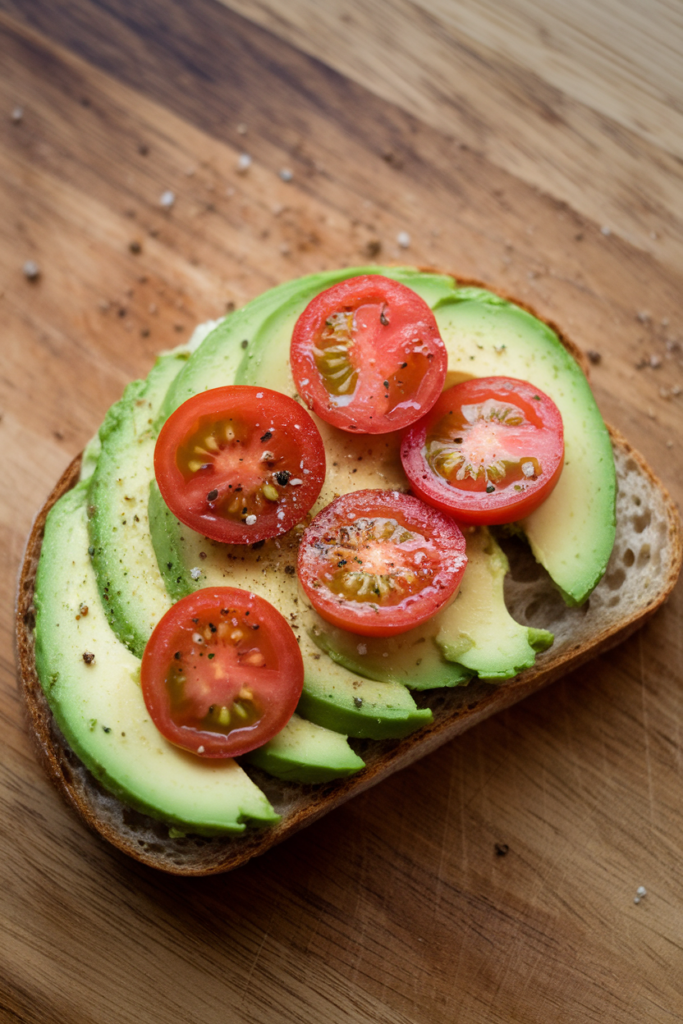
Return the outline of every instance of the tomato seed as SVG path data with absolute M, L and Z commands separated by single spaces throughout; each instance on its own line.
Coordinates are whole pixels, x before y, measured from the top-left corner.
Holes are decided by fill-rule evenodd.
M 279 499 L 279 493 L 275 487 L 271 483 L 267 483 L 262 486 L 262 492 L 265 498 L 273 502 L 277 502 Z

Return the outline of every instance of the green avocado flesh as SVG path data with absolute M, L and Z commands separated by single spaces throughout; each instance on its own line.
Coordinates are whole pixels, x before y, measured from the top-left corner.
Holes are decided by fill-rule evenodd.
M 511 617 L 505 605 L 503 591 L 504 578 L 509 569 L 507 558 L 486 527 L 466 529 L 468 564 L 455 600 L 439 617 L 436 642 L 447 658 L 455 661 L 481 678 L 499 680 L 509 678 L 534 664 L 536 653 L 548 648 L 553 643 L 553 634 L 548 631 L 521 626 Z
M 246 755 L 242 759 L 278 778 L 297 783 L 322 783 L 349 776 L 364 767 L 364 762 L 352 751 L 343 735 L 329 730 L 304 719 L 295 713 L 285 728 L 268 743 Z
M 584 603 L 604 573 L 613 547 L 616 525 L 616 479 L 610 438 L 583 372 L 550 328 L 525 311 L 481 289 L 464 288 L 434 309 L 438 325 L 449 355 L 448 385 L 466 377 L 505 376 L 528 380 L 553 399 L 562 414 L 565 438 L 565 461 L 560 480 L 551 494 L 536 511 L 519 524 L 529 541 L 535 558 L 543 565 L 569 605 Z
M 36 584 L 36 666 L 45 694 L 58 724 L 70 746 L 100 782 L 118 798 L 140 810 L 165 821 L 181 824 L 200 834 L 243 832 L 246 823 L 268 824 L 279 820 L 265 796 L 234 760 L 203 760 L 167 742 L 150 720 L 139 685 L 140 662 L 115 636 L 102 609 L 88 549 L 85 484 L 80 484 L 56 503 L 48 518 Z M 89 665 L 82 655 L 95 655 Z
M 377 681 L 396 683 L 414 690 L 422 690 L 463 685 L 470 681 L 473 673 L 462 666 L 445 660 L 435 641 L 442 612 L 421 626 L 402 634 L 389 637 L 368 637 L 350 633 L 323 620 L 310 606 L 306 606 L 304 617 L 306 631 L 318 648 L 326 652 L 330 658 L 350 671 Z
M 325 656 L 312 642 L 305 632 L 300 637 L 301 650 L 304 657 L 305 675 L 303 691 L 298 711 L 306 718 L 320 725 L 339 730 L 352 737 L 373 739 L 400 738 L 431 722 L 433 717 L 430 709 L 419 709 L 407 689 L 401 684 L 365 678 Z
M 145 381 L 135 381 L 126 388 L 123 398 L 110 409 L 99 432 L 100 450 L 95 469 L 89 479 L 88 500 L 89 533 L 99 591 L 110 624 L 117 637 L 135 654 L 140 657 L 155 625 L 171 605 L 159 571 L 149 532 L 147 511 L 149 482 L 153 475 L 153 460 L 156 435 L 153 425 L 168 387 L 187 360 L 187 354 L 160 357 Z

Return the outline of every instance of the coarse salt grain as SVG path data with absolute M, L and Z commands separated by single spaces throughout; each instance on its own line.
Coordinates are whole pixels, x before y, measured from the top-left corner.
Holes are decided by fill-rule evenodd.
M 37 263 L 33 260 L 27 260 L 23 266 L 23 272 L 25 277 L 29 280 L 34 281 L 40 276 L 40 269 Z
M 168 209 L 172 208 L 175 203 L 176 198 L 174 193 L 170 190 L 165 190 L 161 195 L 159 201 L 160 204 L 163 208 Z
M 201 574 L 201 570 L 197 567 L 193 567 L 190 572 L 191 578 L 194 580 L 198 580 Z
M 396 239 L 398 244 L 400 248 L 405 248 L 409 247 L 411 240 L 409 233 L 405 231 L 400 231 L 397 235 Z
M 239 157 L 237 163 L 237 171 L 242 174 L 246 172 L 250 167 L 252 163 L 252 159 L 250 155 L 246 153 L 242 153 Z
M 254 525 L 256 523 L 257 519 L 256 515 L 251 514 L 247 516 L 245 521 L 248 526 Z

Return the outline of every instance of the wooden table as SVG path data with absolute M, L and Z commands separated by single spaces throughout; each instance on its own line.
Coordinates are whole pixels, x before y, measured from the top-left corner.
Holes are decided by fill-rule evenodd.
M 24 1024 L 276 1022 L 403 1024 L 680 1021 L 683 1017 L 683 724 L 681 587 L 647 627 L 614 652 L 464 736 L 232 875 L 181 881 L 128 862 L 85 831 L 58 800 L 33 760 L 15 687 L 11 609 L 15 576 L 32 517 L 63 468 L 85 443 L 130 378 L 146 375 L 156 352 L 187 337 L 192 325 L 299 273 L 376 258 L 437 265 L 514 292 L 602 357 L 592 377 L 600 408 L 643 452 L 679 500 L 683 494 L 681 411 L 683 315 L 683 20 L 674 0 L 561 4 L 560 0 L 374 0 L 317 4 L 312 0 L 146 0 L 142 2 L 0 0 L 0 413 L 0 443 L 6 455 L 0 525 L 6 570 L 2 580 L 0 868 L 0 1019 Z M 35 281 L 23 274 L 27 259 L 40 267 Z M 238 174 L 239 154 L 252 156 L 250 169 Z

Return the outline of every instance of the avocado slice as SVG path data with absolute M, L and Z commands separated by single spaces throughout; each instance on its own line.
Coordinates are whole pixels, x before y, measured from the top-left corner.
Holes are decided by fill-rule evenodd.
M 418 709 L 408 690 L 400 683 L 371 680 L 358 675 L 329 657 L 315 646 L 307 634 L 302 632 L 299 639 L 304 661 L 305 675 L 303 692 L 299 704 L 298 712 L 311 721 L 354 737 L 375 739 L 400 738 L 431 722 L 433 717 L 430 709 Z
M 49 704 L 68 743 L 101 784 L 122 801 L 158 819 L 182 826 L 183 830 L 206 835 L 243 832 L 247 822 L 264 825 L 280 820 L 265 796 L 233 759 L 205 761 L 167 742 L 152 723 L 143 700 L 139 683 L 140 661 L 115 636 L 102 609 L 88 547 L 86 483 L 82 483 L 62 497 L 48 515 L 35 588 L 36 619 L 35 636 L 36 668 Z
M 385 637 L 371 637 L 354 634 L 326 622 L 308 605 L 304 617 L 306 631 L 315 644 L 337 663 L 352 672 L 370 679 L 387 683 L 397 683 L 415 690 L 422 690 L 463 685 L 469 682 L 473 674 L 464 667 L 446 659 L 434 640 L 443 612 L 416 628 L 395 636 Z
M 300 620 L 305 607 L 300 595 L 295 571 L 299 531 L 295 529 L 280 537 L 254 546 L 222 544 L 209 540 L 178 521 L 165 504 L 154 481 L 150 487 L 149 523 L 161 573 L 170 596 L 175 601 L 203 586 L 233 586 L 251 591 L 269 601 L 288 617 L 301 645 L 305 669 L 304 691 L 298 709 L 302 716 L 322 726 L 351 736 L 372 738 L 401 737 L 431 721 L 431 712 L 418 709 L 409 694 L 402 687 L 389 683 L 370 683 L 323 656 L 308 638 Z
M 468 527 L 466 532 L 468 564 L 455 600 L 439 617 L 436 642 L 446 657 L 486 680 L 501 680 L 513 677 L 518 672 L 533 665 L 536 653 L 547 649 L 553 642 L 553 634 L 547 631 L 522 626 L 511 617 L 505 605 L 503 590 L 505 576 L 509 569 L 508 559 L 486 527 Z
M 101 442 L 98 431 L 85 446 L 81 459 L 81 467 L 79 479 L 82 481 L 87 479 L 94 473 L 101 450 Z
M 296 783 L 322 783 L 349 776 L 364 767 L 365 763 L 350 747 L 345 736 L 304 719 L 295 713 L 288 723 L 272 740 L 241 758 L 242 761 L 260 768 L 275 777 Z
M 530 381 L 551 397 L 562 414 L 565 431 L 565 463 L 560 479 L 552 493 L 536 511 L 519 524 L 530 544 L 535 558 L 543 565 L 569 605 L 583 604 L 604 573 L 613 547 L 616 527 L 616 478 L 610 437 L 582 370 L 549 327 L 524 310 L 480 288 L 462 288 L 436 306 L 434 312 L 449 355 L 447 386 L 473 376 L 510 376 Z
M 103 607 L 114 633 L 139 658 L 155 625 L 171 605 L 158 569 L 148 527 L 147 503 L 149 480 L 154 475 L 153 462 L 156 433 L 153 424 L 169 385 L 187 361 L 187 353 L 173 353 L 159 358 L 145 381 L 135 381 L 128 385 L 121 400 L 111 407 L 99 432 L 100 449 L 95 468 L 89 479 L 88 502 L 89 532 L 93 563 Z
M 159 411 L 157 428 L 182 404 L 194 395 L 215 387 L 233 384 L 237 367 L 244 356 L 252 335 L 265 317 L 296 290 L 297 281 L 291 281 L 267 291 L 216 324 L 215 328 L 207 334 L 196 348 L 183 371 L 169 388 Z

